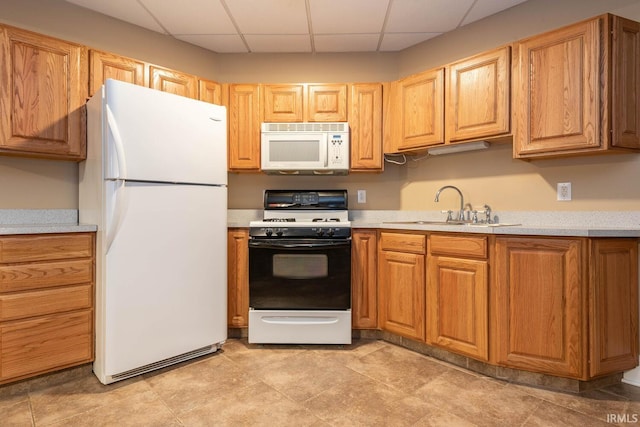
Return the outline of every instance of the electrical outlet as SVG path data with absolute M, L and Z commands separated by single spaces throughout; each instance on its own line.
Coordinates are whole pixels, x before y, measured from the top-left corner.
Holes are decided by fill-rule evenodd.
M 567 182 L 563 183 L 558 183 L 557 186 L 557 200 L 560 201 L 570 201 L 572 198 L 571 188 L 571 184 L 570 182 Z
M 364 203 L 366 203 L 366 190 L 357 190 L 357 202 L 361 204 Z

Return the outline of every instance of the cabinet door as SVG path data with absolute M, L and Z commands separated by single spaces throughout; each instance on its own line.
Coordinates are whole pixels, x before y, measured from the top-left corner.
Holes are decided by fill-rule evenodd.
M 601 83 L 600 78 L 600 52 L 602 47 L 600 41 L 601 19 L 594 19 L 528 39 L 514 44 L 514 153 L 516 157 L 531 157 L 568 152 L 599 149 L 601 145 L 600 128 Z
M 248 326 L 249 296 L 248 277 L 249 273 L 248 262 L 248 244 L 249 234 L 248 229 L 229 229 L 228 234 L 228 323 L 229 327 L 239 328 Z
M 145 63 L 140 61 L 97 50 L 90 50 L 89 55 L 89 96 L 94 95 L 105 82 L 109 78 L 142 86 L 149 86 L 145 80 Z
M 425 255 L 387 251 L 379 251 L 379 269 L 378 273 L 379 293 L 379 316 L 380 326 L 384 330 L 417 340 L 424 340 L 425 315 Z
M 354 84 L 350 86 L 349 119 L 351 144 L 350 169 L 354 171 L 381 171 L 383 167 L 382 150 L 382 85 L 377 83 L 369 84 Z
M 229 89 L 229 109 L 228 113 L 229 125 L 228 131 L 229 139 L 229 155 L 228 164 L 230 170 L 249 170 L 256 171 L 260 169 L 260 123 L 261 119 L 260 86 L 248 84 L 230 84 Z
M 447 130 L 447 140 L 451 142 L 502 135 L 510 132 L 510 47 L 504 47 L 499 49 L 481 54 L 452 64 L 447 67 L 447 112 L 446 116 Z
M 86 101 L 88 70 L 86 48 L 81 46 L 10 27 L 0 26 L 0 119 L 0 151 L 6 154 L 69 160 L 82 160 L 86 155 L 86 134 L 84 105 Z
M 497 362 L 506 366 L 555 375 L 581 378 L 585 376 L 584 362 L 586 341 L 583 337 L 583 327 L 586 323 L 585 290 L 586 270 L 584 266 L 584 243 L 581 239 L 509 238 L 496 238 L 495 275 Z
M 614 15 L 612 31 L 613 36 L 612 49 L 612 71 L 613 85 L 611 101 L 612 105 L 612 146 L 636 149 L 640 149 L 640 107 L 638 107 L 638 95 L 640 91 L 640 40 L 640 23 L 619 17 Z
M 589 326 L 590 340 L 590 376 L 596 376 L 631 369 L 638 365 L 638 241 L 634 239 L 599 239 L 590 241 L 590 280 L 589 303 L 592 316 Z
M 427 343 L 435 345 L 482 360 L 488 361 L 488 267 L 486 261 L 434 256 L 428 259 L 427 302 Z
M 312 122 L 343 122 L 347 121 L 347 84 L 307 84 L 307 95 L 305 99 L 307 116 L 306 120 Z
M 352 325 L 354 329 L 358 329 L 377 328 L 377 255 L 376 230 L 353 230 L 352 235 L 352 256 L 351 275 L 352 297 Z
M 303 104 L 304 84 L 285 84 L 283 85 L 263 85 L 264 101 L 264 122 L 303 122 Z
M 399 113 L 399 120 L 398 127 L 399 137 L 398 150 L 403 151 L 422 148 L 444 143 L 444 69 L 440 68 L 405 78 L 399 82 L 397 98 Z
M 154 89 L 194 99 L 198 99 L 198 80 L 196 76 L 156 66 L 149 66 L 149 86 Z
M 222 85 L 216 82 L 208 80 L 202 79 L 198 79 L 198 100 L 218 105 L 222 105 Z

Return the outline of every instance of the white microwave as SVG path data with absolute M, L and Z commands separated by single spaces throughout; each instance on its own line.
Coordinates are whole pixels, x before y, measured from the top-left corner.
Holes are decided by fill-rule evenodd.
M 331 123 L 316 122 L 312 123 L 263 123 L 261 127 L 261 170 L 269 174 L 344 175 L 348 173 L 349 167 L 349 127 L 347 122 L 337 122 Z

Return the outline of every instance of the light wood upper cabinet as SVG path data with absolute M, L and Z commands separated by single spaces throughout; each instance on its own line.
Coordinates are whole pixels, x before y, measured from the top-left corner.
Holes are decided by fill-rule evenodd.
M 306 120 L 312 122 L 343 122 L 347 121 L 347 84 L 307 84 L 307 91 L 305 99 Z
M 198 100 L 218 105 L 222 105 L 223 101 L 222 89 L 222 85 L 216 82 L 204 79 L 198 79 Z
M 506 366 L 555 375 L 579 378 L 586 378 L 585 361 L 587 340 L 581 328 L 587 323 L 587 296 L 585 291 L 586 269 L 584 262 L 586 249 L 585 240 L 568 238 L 498 237 L 496 241 L 495 292 L 497 362 Z
M 426 342 L 484 361 L 489 360 L 489 342 L 488 325 L 489 309 L 488 300 L 489 290 L 487 236 L 470 236 L 431 234 L 429 238 L 429 255 L 427 261 L 427 282 L 426 305 L 427 320 L 426 327 Z
M 86 100 L 88 71 L 87 49 L 82 46 L 7 26 L 0 26 L 0 72 L 3 76 L 0 80 L 0 154 L 80 161 L 86 156 L 86 132 L 84 104 Z
M 145 72 L 146 65 L 144 62 L 110 53 L 97 50 L 89 50 L 89 97 L 96 93 L 108 78 L 141 86 L 148 86 L 147 76 Z
M 383 167 L 382 146 L 382 105 L 383 97 L 382 84 L 376 83 L 350 85 L 349 119 L 351 147 L 350 166 L 351 171 L 381 171 Z
M 198 99 L 198 80 L 197 76 L 157 66 L 151 65 L 148 72 L 149 76 L 149 84 L 151 88 L 162 91 L 194 99 Z
M 245 170 L 258 171 L 260 167 L 260 124 L 262 119 L 261 114 L 261 106 L 260 85 L 246 84 L 229 84 L 228 129 L 229 144 L 228 155 L 228 164 L 229 170 Z
M 589 373 L 591 377 L 628 370 L 636 366 L 638 359 L 638 245 L 637 239 L 592 239 L 590 243 L 589 280 L 589 310 L 591 317 L 589 325 L 590 355 Z
M 275 85 L 268 84 L 263 85 L 264 101 L 264 122 L 300 122 L 304 121 L 303 101 L 305 86 L 304 84 L 285 84 Z
M 605 15 L 514 43 L 514 156 L 522 158 L 551 157 L 604 151 L 617 147 L 640 148 L 640 113 L 637 107 L 637 93 L 640 88 L 640 69 L 638 62 L 640 43 L 638 24 L 612 15 Z
M 392 138 L 395 142 L 389 151 L 397 152 L 417 150 L 444 143 L 444 67 L 434 70 L 425 72 L 410 76 L 401 80 L 391 88 L 396 92 L 392 96 L 396 112 Z
M 455 142 L 504 135 L 510 133 L 510 66 L 511 51 L 510 47 L 505 47 L 484 53 L 447 65 L 447 71 L 446 110 L 447 142 Z
M 426 237 L 422 235 L 416 235 L 400 233 L 380 232 L 378 259 L 378 308 L 379 326 L 384 330 L 421 341 L 425 339 L 425 259 Z
M 352 252 L 351 275 L 352 299 L 352 327 L 355 329 L 377 329 L 377 234 L 375 230 L 354 229 L 352 232 Z
M 248 327 L 249 295 L 248 279 L 249 274 L 248 259 L 249 255 L 248 252 L 249 230 L 245 228 L 234 228 L 228 230 L 228 307 L 227 311 L 228 321 L 228 326 L 234 328 L 243 328 Z

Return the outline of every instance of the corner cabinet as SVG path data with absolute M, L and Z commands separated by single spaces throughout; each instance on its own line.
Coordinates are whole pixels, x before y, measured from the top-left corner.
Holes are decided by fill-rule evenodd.
M 94 350 L 93 321 L 94 296 L 95 236 L 92 232 L 61 234 L 0 236 L 0 384 L 93 361 Z
M 429 239 L 429 253 L 427 261 L 427 288 L 426 299 L 427 325 L 426 342 L 431 344 L 484 361 L 489 361 L 489 314 L 488 307 L 489 293 L 488 240 L 487 236 L 430 234 Z
M 248 250 L 249 230 L 245 228 L 233 228 L 228 230 L 228 244 L 227 248 L 228 258 L 228 306 L 227 311 L 228 323 L 228 327 L 233 328 L 244 328 L 248 327 L 249 296 L 249 289 L 248 285 L 249 273 L 248 261 L 249 255 Z
M 425 337 L 425 268 L 426 236 L 419 234 L 408 234 L 382 231 L 379 238 L 378 265 L 378 307 L 379 325 L 382 329 L 405 337 L 423 341 Z
M 536 158 L 595 153 L 622 148 L 640 151 L 640 111 L 637 107 L 637 94 L 640 90 L 640 24 L 608 14 L 514 43 L 513 47 L 514 91 L 514 158 Z
M 497 363 L 505 366 L 584 380 L 633 368 L 638 365 L 638 248 L 638 239 L 610 238 L 590 238 L 498 237 L 496 241 L 495 295 Z
M 84 105 L 86 101 L 88 70 L 87 49 L 82 46 L 7 26 L 0 26 L 0 73 L 4 76 L 0 80 L 0 154 L 77 161 L 83 160 L 86 155 L 86 130 Z

